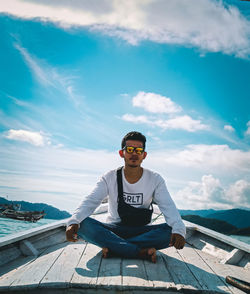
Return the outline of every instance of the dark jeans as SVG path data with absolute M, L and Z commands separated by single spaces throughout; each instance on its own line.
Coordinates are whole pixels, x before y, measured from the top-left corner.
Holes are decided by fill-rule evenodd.
M 134 227 L 126 226 L 119 224 L 112 224 L 102 223 L 89 217 L 81 222 L 78 234 L 81 238 L 102 248 L 106 247 L 112 252 L 122 257 L 133 258 L 137 257 L 140 249 L 143 248 L 149 248 L 153 247 L 157 249 L 161 249 L 166 248 L 169 246 L 171 236 L 172 228 L 165 223 L 156 225 L 150 225 Z

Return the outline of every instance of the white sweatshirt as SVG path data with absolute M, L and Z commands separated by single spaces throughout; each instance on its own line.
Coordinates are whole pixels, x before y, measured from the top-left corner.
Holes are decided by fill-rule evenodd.
M 150 204 L 153 199 L 163 214 L 168 225 L 172 227 L 172 233 L 176 233 L 182 235 L 184 238 L 186 231 L 185 226 L 175 205 L 167 189 L 164 179 L 157 173 L 144 168 L 143 169 L 143 174 L 139 181 L 131 185 L 126 179 L 124 175 L 124 171 L 122 168 L 123 186 L 123 193 L 125 202 L 137 208 L 149 208 Z M 105 197 L 108 196 L 108 212 L 107 223 L 118 223 L 121 221 L 117 210 L 118 206 L 118 194 L 116 170 L 112 170 L 104 175 L 100 179 L 91 193 L 85 197 L 68 222 L 67 225 L 75 224 L 79 224 L 86 218 L 91 215 Z

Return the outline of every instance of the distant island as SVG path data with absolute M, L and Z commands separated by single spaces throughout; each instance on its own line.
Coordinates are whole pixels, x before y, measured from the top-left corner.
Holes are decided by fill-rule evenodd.
M 205 227 L 221 233 L 229 235 L 233 235 L 250 236 L 250 211 L 241 209 L 232 209 L 230 210 L 222 210 L 218 211 L 214 210 L 180 210 L 180 213 L 183 219 L 188 221 Z
M 45 215 L 44 218 L 49 219 L 53 219 L 58 220 L 67 218 L 71 216 L 67 211 L 63 211 L 56 208 L 50 205 L 43 203 L 32 203 L 24 201 L 10 201 L 5 198 L 1 197 L 0 198 L 0 204 L 15 204 L 13 205 L 20 204 L 21 206 L 21 210 L 30 211 L 40 211 L 44 210 L 45 211 Z

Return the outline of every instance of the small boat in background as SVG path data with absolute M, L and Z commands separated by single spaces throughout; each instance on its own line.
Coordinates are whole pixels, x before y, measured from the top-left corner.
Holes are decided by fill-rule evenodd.
M 25 221 L 33 222 L 37 222 L 37 221 L 45 216 L 45 214 L 44 210 L 42 211 L 23 211 L 19 209 L 21 209 L 21 205 L 19 204 L 0 204 L 0 217 L 3 218 L 8 218 Z

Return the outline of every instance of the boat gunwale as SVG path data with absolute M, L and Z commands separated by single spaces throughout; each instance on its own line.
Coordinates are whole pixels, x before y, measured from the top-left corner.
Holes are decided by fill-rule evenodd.
M 208 236 L 227 244 L 233 247 L 241 250 L 247 253 L 250 253 L 250 245 L 239 240 L 235 239 L 231 237 L 215 231 L 199 225 L 183 220 L 186 226 L 189 230 L 193 230 L 201 233 Z

